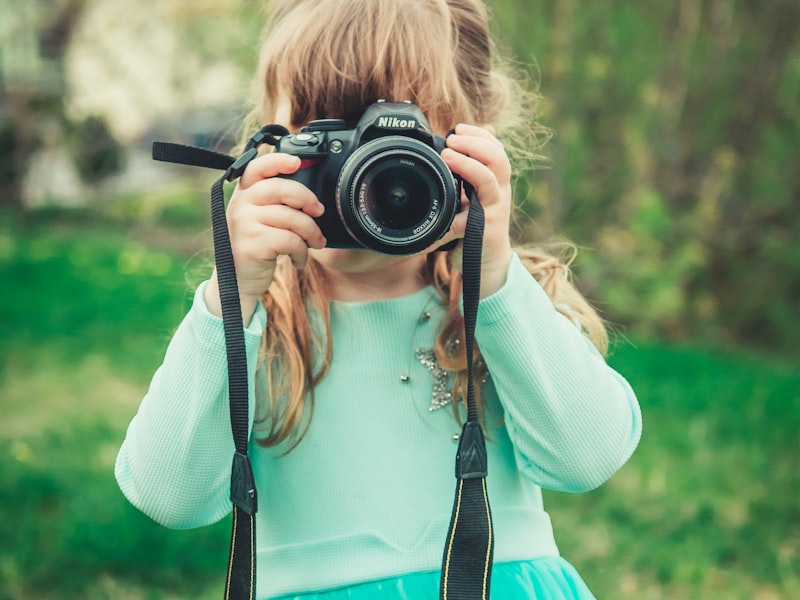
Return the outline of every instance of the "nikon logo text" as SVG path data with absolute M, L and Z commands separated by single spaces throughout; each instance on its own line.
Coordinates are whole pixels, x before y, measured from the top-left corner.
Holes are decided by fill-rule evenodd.
M 378 117 L 377 127 L 393 129 L 417 129 L 417 120 L 415 119 L 392 117 Z

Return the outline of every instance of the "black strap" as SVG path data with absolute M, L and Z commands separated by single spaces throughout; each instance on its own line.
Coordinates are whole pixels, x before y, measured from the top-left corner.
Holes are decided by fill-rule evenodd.
M 155 141 L 152 147 L 152 157 L 154 160 L 185 165 L 202 167 L 225 171 L 232 165 L 235 159 L 230 156 L 212 151 L 207 149 L 168 142 Z
M 454 504 L 443 557 L 440 581 L 440 600 L 485 600 L 489 597 L 494 545 L 494 533 L 486 483 L 488 468 L 486 447 L 475 400 L 473 365 L 474 334 L 480 297 L 481 260 L 484 223 L 484 213 L 473 187 L 465 183 L 465 188 L 470 202 L 463 248 L 463 302 L 468 383 L 467 394 L 467 419 L 462 428 L 456 458 L 456 476 L 457 482 Z
M 248 146 L 244 155 L 239 159 L 200 148 L 156 141 L 153 145 L 153 159 L 167 162 L 225 170 L 225 174 L 213 183 L 211 190 L 211 215 L 215 256 L 226 347 L 231 428 L 235 449 L 231 472 L 231 498 L 233 505 L 233 518 L 228 568 L 225 589 L 225 600 L 253 600 L 256 588 L 256 556 L 255 551 L 257 495 L 253 472 L 248 455 L 249 422 L 247 361 L 243 326 L 235 268 L 225 213 L 224 183 L 239 177 L 248 163 L 256 154 L 255 148 Z
M 160 161 L 225 170 L 225 174 L 214 183 L 211 190 L 211 212 L 215 257 L 220 293 L 228 368 L 231 425 L 235 448 L 231 477 L 231 498 L 233 505 L 233 520 L 225 600 L 253 600 L 256 587 L 255 520 L 257 493 L 251 464 L 248 455 L 248 376 L 243 324 L 235 268 L 225 214 L 224 183 L 239 178 L 247 165 L 257 154 L 257 147 L 263 143 L 276 144 L 276 137 L 289 133 L 282 126 L 270 125 L 257 132 L 249 141 L 243 154 L 238 158 L 195 147 L 163 142 L 153 143 L 153 158 Z M 470 203 L 463 253 L 463 280 L 465 335 L 468 368 L 467 419 L 462 429 L 456 459 L 457 484 L 452 516 L 444 551 L 440 584 L 441 600 L 486 600 L 489 596 L 494 541 L 491 514 L 485 480 L 487 473 L 487 456 L 485 442 L 476 407 L 472 364 L 475 326 L 480 295 L 480 277 L 484 213 L 473 188 L 465 184 Z
M 255 515 L 257 508 L 257 496 L 253 473 L 247 452 L 249 432 L 248 381 L 246 351 L 244 340 L 244 329 L 233 257 L 225 214 L 223 183 L 230 174 L 226 172 L 212 187 L 211 202 L 213 237 L 228 362 L 228 379 L 231 427 L 235 448 L 231 472 L 231 499 L 233 503 L 233 520 L 228 572 L 226 580 L 225 600 L 253 600 L 256 586 Z
M 255 522 L 255 514 L 249 514 L 238 506 L 234 504 L 230 551 L 225 587 L 224 600 L 253 600 L 255 596 L 256 582 L 256 565 L 255 542 L 256 527 Z

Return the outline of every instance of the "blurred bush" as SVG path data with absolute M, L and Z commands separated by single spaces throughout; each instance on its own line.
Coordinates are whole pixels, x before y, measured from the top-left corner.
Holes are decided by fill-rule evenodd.
M 729 343 L 745 341 L 779 352 L 797 352 L 797 307 L 800 303 L 800 250 L 794 241 L 800 236 L 800 4 L 793 0 L 779 0 L 766 4 L 738 3 L 731 0 L 682 0 L 672 3 L 581 3 L 571 0 L 524 3 L 518 0 L 493 0 L 498 35 L 523 64 L 535 64 L 544 99 L 542 120 L 556 132 L 547 152 L 554 162 L 550 170 L 533 172 L 526 183 L 530 192 L 526 207 L 534 219 L 537 235 L 563 234 L 589 249 L 578 261 L 579 283 L 604 309 L 608 318 L 643 334 Z
M 498 40 L 539 83 L 543 97 L 541 120 L 556 133 L 544 152 L 551 158 L 550 167 L 524 174 L 517 198 L 532 222 L 522 227 L 527 240 L 565 236 L 584 249 L 576 265 L 578 283 L 611 322 L 638 335 L 736 345 L 745 344 L 799 356 L 797 307 L 800 299 L 800 171 L 800 4 L 795 0 L 778 0 L 765 4 L 717 0 L 682 0 L 666 3 L 490 0 Z M 159 4 L 159 22 L 174 29 L 175 54 L 186 64 L 179 84 L 187 107 L 192 101 L 191 83 L 225 56 L 238 74 L 253 71 L 257 52 L 260 2 L 208 0 L 197 6 L 185 0 Z M 0 171 L 0 204 L 14 205 L 9 173 L 30 154 L 38 120 L 32 99 L 0 94 Z M 92 179 L 120 167 L 121 153 L 101 121 L 89 119 L 79 125 L 71 139 L 82 177 Z M 59 0 L 61 18 L 42 19 L 42 35 L 54 31 L 47 55 L 53 73 L 64 75 L 63 52 L 73 29 L 80 30 L 77 11 L 95 5 L 77 0 Z M 105 0 L 107 15 L 119 17 L 132 9 L 120 0 Z M 157 13 L 144 12 L 137 17 L 140 28 Z M 95 153 L 97 140 L 106 140 L 108 149 Z M 146 167 L 137 162 L 134 172 L 139 176 Z M 52 94 L 62 112 L 61 93 Z M 8 144 L 20 146 L 21 152 L 9 152 Z
M 91 116 L 68 125 L 68 144 L 79 175 L 83 182 L 89 184 L 96 183 L 106 178 L 120 173 L 124 167 L 125 157 L 124 148 L 112 135 L 105 120 L 95 116 Z

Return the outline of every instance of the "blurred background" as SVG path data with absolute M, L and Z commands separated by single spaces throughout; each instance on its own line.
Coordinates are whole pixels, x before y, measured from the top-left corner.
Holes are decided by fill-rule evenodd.
M 761 3 L 726 0 L 655 2 L 492 0 L 493 23 L 502 51 L 513 55 L 543 93 L 542 120 L 555 134 L 544 149 L 549 165 L 524 174 L 516 195 L 529 218 L 519 229 L 527 240 L 569 239 L 577 245 L 576 283 L 601 310 L 614 332 L 609 362 L 628 378 L 640 396 L 645 422 L 644 438 L 635 456 L 608 484 L 586 495 L 546 494 L 562 553 L 574 563 L 600 599 L 721 598 L 769 600 L 800 597 L 800 236 L 800 2 L 788 0 Z M 149 155 L 152 139 L 169 139 L 228 150 L 236 137 L 256 58 L 262 11 L 257 0 L 0 0 L 0 517 L 0 598 L 218 598 L 222 591 L 230 524 L 185 532 L 163 530 L 127 504 L 113 481 L 114 456 L 173 330 L 189 305 L 192 287 L 208 275 L 211 259 L 207 196 L 214 173 L 151 163 Z

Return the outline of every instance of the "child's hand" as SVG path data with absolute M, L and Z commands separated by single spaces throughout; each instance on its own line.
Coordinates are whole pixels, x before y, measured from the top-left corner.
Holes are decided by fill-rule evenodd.
M 512 203 L 511 170 L 509 159 L 501 142 L 487 129 L 471 125 L 458 124 L 453 135 L 447 137 L 447 147 L 442 153 L 442 158 L 452 171 L 474 186 L 485 213 L 485 227 L 483 245 L 481 276 L 481 298 L 486 297 L 498 291 L 503 285 L 512 254 L 509 230 Z M 465 237 L 468 201 L 462 197 L 462 210 L 455 217 L 450 232 L 440 241 L 440 245 Z M 453 255 L 456 268 L 461 268 L 461 252 Z
M 324 207 L 307 187 L 296 181 L 275 177 L 280 174 L 290 174 L 296 172 L 301 162 L 298 157 L 280 153 L 259 156 L 249 164 L 240 179 L 227 208 L 227 217 L 244 320 L 247 324 L 260 296 L 272 282 L 278 256 L 288 255 L 296 268 L 303 268 L 308 260 L 308 247 L 321 248 L 325 246 L 326 240 L 314 219 L 323 215 Z M 205 294 L 206 305 L 213 314 L 221 315 L 218 284 L 215 270 Z

